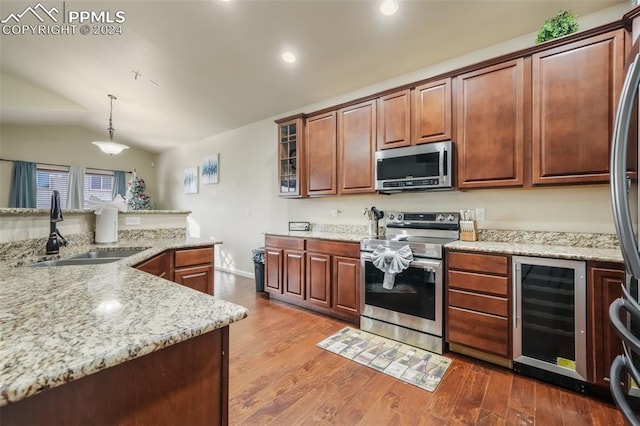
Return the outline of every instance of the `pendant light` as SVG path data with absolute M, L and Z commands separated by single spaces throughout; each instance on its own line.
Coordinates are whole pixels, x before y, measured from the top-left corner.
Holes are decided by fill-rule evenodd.
M 110 107 L 109 126 L 107 130 L 109 131 L 109 141 L 97 141 L 91 142 L 97 146 L 105 153 L 112 155 L 118 154 L 124 150 L 129 148 L 129 146 L 113 142 L 113 134 L 115 129 L 113 128 L 112 123 L 113 100 L 118 99 L 113 95 L 109 94 L 108 96 L 110 99 Z

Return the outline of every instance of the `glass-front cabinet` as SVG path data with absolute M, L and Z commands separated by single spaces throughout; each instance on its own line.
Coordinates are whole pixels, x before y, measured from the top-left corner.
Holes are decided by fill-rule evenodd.
M 302 181 L 305 175 L 303 172 L 304 166 L 304 145 L 303 141 L 304 133 L 304 118 L 302 114 L 298 116 L 290 117 L 276 121 L 278 128 L 278 179 L 279 195 L 282 197 L 301 197 L 305 195 L 306 187 L 305 182 Z

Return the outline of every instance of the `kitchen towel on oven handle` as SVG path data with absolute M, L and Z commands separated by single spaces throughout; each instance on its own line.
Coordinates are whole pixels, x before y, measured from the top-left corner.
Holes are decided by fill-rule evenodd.
M 406 245 L 397 250 L 393 250 L 389 248 L 380 245 L 374 250 L 372 264 L 385 273 L 383 283 L 383 288 L 390 290 L 393 289 L 395 282 L 395 276 L 399 273 L 408 268 L 413 258 L 412 252 L 410 247 Z

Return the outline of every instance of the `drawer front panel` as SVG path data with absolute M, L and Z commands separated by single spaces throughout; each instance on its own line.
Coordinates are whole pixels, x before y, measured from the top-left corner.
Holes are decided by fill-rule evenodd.
M 508 272 L 508 258 L 505 256 L 457 252 L 449 251 L 447 263 L 449 269 L 459 269 L 469 271 L 481 272 L 506 275 Z
M 200 248 L 180 250 L 176 250 L 175 255 L 175 268 L 186 266 L 206 264 L 213 264 L 213 247 L 207 247 L 205 248 Z
M 460 344 L 508 358 L 510 357 L 509 348 L 509 328 L 508 319 L 488 314 L 475 312 L 455 307 L 448 307 L 447 341 Z
M 508 294 L 509 284 L 507 277 L 492 276 L 475 273 L 457 271 L 449 270 L 447 274 L 448 282 L 448 287 L 466 290 L 493 294 L 507 297 Z
M 323 240 L 307 239 L 307 251 L 312 252 L 323 253 L 338 256 L 355 258 L 359 258 L 360 248 L 359 243 L 341 242 L 337 241 Z
M 479 294 L 456 290 L 448 290 L 448 296 L 449 306 L 453 306 L 490 314 L 506 317 L 508 317 L 509 307 L 507 298 Z
M 290 237 L 278 236 L 267 235 L 265 238 L 265 246 L 267 247 L 287 249 L 298 250 L 304 250 L 305 244 L 304 238 Z

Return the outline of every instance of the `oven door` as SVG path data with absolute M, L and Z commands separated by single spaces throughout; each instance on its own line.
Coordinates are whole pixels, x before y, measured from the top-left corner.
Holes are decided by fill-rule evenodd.
M 363 305 L 362 310 L 363 316 L 441 337 L 443 333 L 442 314 L 442 262 L 438 260 L 426 259 L 414 259 L 406 270 L 396 275 L 393 289 L 389 290 L 383 288 L 384 272 L 375 267 L 372 262 L 372 254 L 364 251 L 361 255 L 361 284 Z

